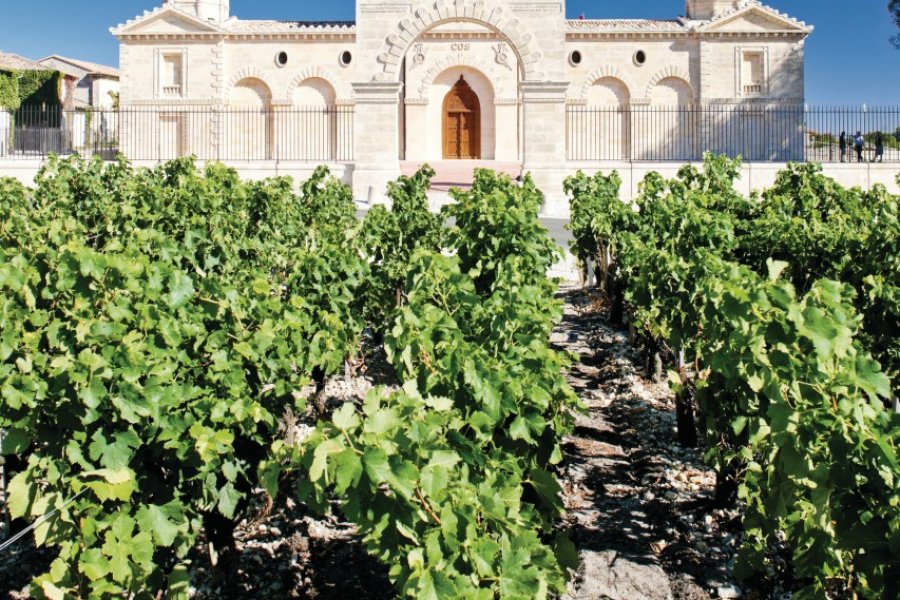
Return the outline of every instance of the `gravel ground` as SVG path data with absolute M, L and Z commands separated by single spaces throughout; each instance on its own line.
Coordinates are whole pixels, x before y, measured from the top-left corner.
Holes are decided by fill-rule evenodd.
M 600 299 L 570 286 L 560 291 L 565 303 L 565 317 L 551 339 L 558 348 L 576 355 L 568 378 L 589 409 L 578 417 L 576 430 L 565 441 L 566 459 L 560 469 L 568 513 L 563 523 L 578 548 L 583 564 L 571 583 L 568 600 L 707 600 L 711 598 L 759 598 L 754 594 L 745 594 L 729 575 L 729 565 L 737 542 L 738 514 L 710 509 L 715 475 L 703 465 L 701 449 L 681 449 L 675 440 L 674 400 L 666 383 L 654 384 L 640 373 L 638 357 L 628 345 L 626 333 L 609 325 Z M 394 596 L 384 568 L 366 554 L 352 526 L 335 518 L 316 518 L 305 513 L 301 507 L 288 499 L 274 506 L 266 518 L 242 523 L 237 532 L 239 556 L 232 583 L 216 582 L 203 544 L 193 552 L 191 594 L 197 600 L 310 598 L 323 599 L 383 600 Z M 25 598 L 29 579 L 47 568 L 53 555 L 24 540 L 0 558 L 0 592 L 9 598 Z M 369 355 L 364 374 L 330 381 L 324 392 L 330 407 L 361 399 L 372 386 L 391 382 L 391 370 L 380 353 Z M 295 432 L 301 439 L 313 423 L 312 414 L 297 419 Z M 263 497 L 257 499 L 258 514 L 265 513 Z
M 650 382 L 636 365 L 641 362 L 621 329 L 610 326 L 602 300 L 572 287 L 561 292 L 565 302 L 565 319 L 552 336 L 557 348 L 574 353 L 577 360 L 570 371 L 569 382 L 587 405 L 587 413 L 578 417 L 575 432 L 565 441 L 566 459 L 561 469 L 567 510 L 565 524 L 582 557 L 582 568 L 572 584 L 570 598 L 576 600 L 608 598 L 612 600 L 741 598 L 746 596 L 730 577 L 728 566 L 735 549 L 737 513 L 710 509 L 716 475 L 704 465 L 701 449 L 684 449 L 675 441 L 675 400 L 667 384 Z

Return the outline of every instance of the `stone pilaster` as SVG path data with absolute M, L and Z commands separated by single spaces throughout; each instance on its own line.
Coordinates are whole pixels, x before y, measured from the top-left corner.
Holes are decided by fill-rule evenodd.
M 387 81 L 372 81 L 352 83 L 356 108 L 354 128 L 354 151 L 355 167 L 353 177 L 353 190 L 356 199 L 376 203 L 387 203 L 386 191 L 387 183 L 400 175 L 399 146 L 399 121 L 401 82 Z
M 541 213 L 548 216 L 567 214 L 567 200 L 563 188 L 563 182 L 566 172 L 566 94 L 570 83 L 555 81 L 524 81 L 520 83 L 523 112 L 523 170 L 532 174 L 535 182 L 547 197 Z

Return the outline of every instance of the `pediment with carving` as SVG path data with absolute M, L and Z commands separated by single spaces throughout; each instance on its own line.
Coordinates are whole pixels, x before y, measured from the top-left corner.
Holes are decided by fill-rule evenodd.
M 146 14 L 111 30 L 116 35 L 134 35 L 167 36 L 178 35 L 211 34 L 221 33 L 221 29 L 212 23 L 201 20 L 171 7 L 166 7 Z

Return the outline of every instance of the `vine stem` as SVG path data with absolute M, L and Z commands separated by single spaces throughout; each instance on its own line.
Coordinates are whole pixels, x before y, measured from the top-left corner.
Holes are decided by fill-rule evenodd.
M 422 493 L 421 489 L 416 486 L 415 491 L 418 499 L 425 510 L 438 525 L 442 527 L 442 522 L 429 503 Z
M 6 462 L 5 458 L 0 454 L 0 495 L 2 495 L 4 501 L 2 509 L 3 513 L 3 521 L 5 528 L 7 534 L 11 534 L 11 527 L 10 514 L 8 508 L 7 508 L 9 501 L 7 494 L 6 469 L 5 471 Z M 5 429 L 0 429 L 0 448 L 2 448 L 3 440 L 6 434 Z

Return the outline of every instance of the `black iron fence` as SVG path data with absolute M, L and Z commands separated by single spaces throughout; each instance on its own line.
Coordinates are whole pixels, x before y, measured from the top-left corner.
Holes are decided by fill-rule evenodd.
M 132 160 L 160 161 L 192 155 L 201 160 L 338 162 L 353 161 L 354 111 L 352 106 L 325 106 L 321 107 L 238 108 L 219 109 L 211 107 L 131 108 L 117 110 L 65 111 L 55 107 L 24 107 L 13 114 L 0 113 L 0 157 L 43 157 L 53 153 L 63 155 L 71 154 L 96 155 L 111 158 L 121 154 Z
M 704 151 L 740 156 L 749 161 L 878 161 L 900 163 L 900 107 L 812 107 L 788 104 L 722 104 L 718 105 L 667 107 L 633 105 L 625 107 L 568 106 L 566 110 L 566 160 L 577 162 L 618 161 L 690 161 L 700 159 Z M 350 106 L 326 106 L 322 107 L 224 108 L 210 107 L 130 108 L 119 110 L 65 111 L 57 107 L 24 107 L 13 114 L 0 111 L 0 158 L 26 158 L 79 153 L 113 158 L 121 154 L 133 160 L 161 161 L 192 154 L 202 160 L 338 162 L 354 161 L 354 108 Z
M 700 159 L 705 151 L 743 157 L 746 161 L 802 161 L 833 162 L 854 160 L 900 162 L 900 107 L 850 108 L 815 107 L 787 104 L 718 104 L 698 106 L 660 107 L 656 106 L 598 107 L 572 105 L 567 107 L 567 160 L 574 161 L 687 161 Z

